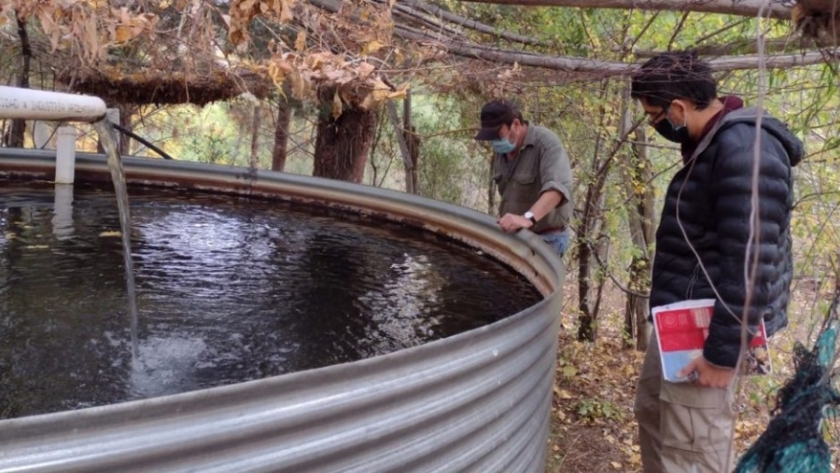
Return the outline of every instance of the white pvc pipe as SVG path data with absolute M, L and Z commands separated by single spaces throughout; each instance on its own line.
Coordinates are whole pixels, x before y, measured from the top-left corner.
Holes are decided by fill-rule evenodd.
M 57 183 L 55 186 L 54 213 L 51 223 L 52 224 L 54 235 L 60 240 L 71 238 L 74 232 L 73 221 L 73 208 L 74 186 L 71 184 L 63 184 Z
M 106 106 L 103 100 L 97 97 L 55 92 L 0 86 L 0 119 L 69 120 L 95 122 L 106 114 Z
M 50 138 L 52 134 L 50 129 L 46 122 L 38 120 L 34 122 L 34 144 L 36 149 L 43 149 L 47 145 Z
M 55 184 L 73 184 L 74 180 L 75 160 L 75 147 L 77 135 L 77 129 L 71 126 L 63 126 L 58 128 L 57 133 L 56 160 Z

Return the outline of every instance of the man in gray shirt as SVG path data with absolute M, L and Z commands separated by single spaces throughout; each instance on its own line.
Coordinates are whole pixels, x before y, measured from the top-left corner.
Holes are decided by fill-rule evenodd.
M 524 227 L 538 234 L 562 256 L 568 251 L 570 235 L 568 226 L 572 213 L 572 176 L 568 157 L 557 135 L 546 128 L 530 124 L 524 120 L 516 104 L 507 100 L 495 100 L 485 105 L 480 113 L 481 129 L 474 139 L 481 141 L 491 141 L 494 152 L 494 178 L 502 198 L 499 209 L 499 225 L 505 232 L 516 232 Z

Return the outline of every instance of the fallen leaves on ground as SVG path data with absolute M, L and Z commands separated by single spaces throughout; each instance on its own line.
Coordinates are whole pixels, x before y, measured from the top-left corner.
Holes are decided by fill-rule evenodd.
M 550 472 L 640 471 L 641 461 L 632 410 L 636 379 L 643 355 L 633 350 L 623 350 L 620 344 L 607 340 L 593 344 L 579 342 L 564 336 L 561 340 L 555 378 L 554 398 L 552 408 L 552 430 L 547 468 Z
M 566 336 L 561 337 L 555 376 L 554 397 L 552 407 L 552 426 L 549 444 L 547 471 L 568 473 L 587 472 L 641 472 L 641 457 L 633 408 L 636 384 L 644 353 L 621 347 L 620 338 L 603 334 L 597 343 L 583 343 Z M 768 398 L 766 392 L 759 395 L 747 394 L 769 389 L 761 386 L 749 386 L 750 390 L 743 389 L 736 403 L 739 413 L 734 436 L 736 451 L 741 452 L 757 439 L 766 426 L 769 416 Z
M 564 331 L 560 338 L 555 378 L 551 425 L 546 471 L 567 473 L 614 472 L 641 472 L 641 458 L 633 409 L 636 383 L 644 354 L 633 349 L 624 349 L 621 344 L 620 325 L 623 321 L 623 314 L 617 309 L 612 316 L 601 319 L 597 343 L 581 343 Z M 793 347 L 796 340 L 811 345 L 815 326 L 819 328 L 824 312 L 814 310 L 811 303 L 820 296 L 815 292 L 793 290 L 795 301 L 789 310 L 791 325 L 770 340 L 773 373 L 766 376 L 754 376 L 743 379 L 737 393 L 735 405 L 738 415 L 733 435 L 737 458 L 758 439 L 767 427 L 778 390 L 793 374 Z M 825 437 L 835 460 L 840 457 L 840 416 L 824 420 Z

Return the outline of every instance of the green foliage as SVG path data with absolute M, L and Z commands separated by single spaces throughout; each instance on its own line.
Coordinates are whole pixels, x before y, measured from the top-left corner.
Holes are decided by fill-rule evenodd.
M 604 420 L 620 422 L 625 418 L 624 407 L 609 401 L 603 401 L 593 398 L 591 399 L 583 399 L 577 402 L 574 408 L 575 412 L 581 417 L 591 420 Z
M 157 112 L 165 116 L 153 121 L 144 120 L 134 129 L 137 133 L 153 142 L 176 159 L 227 165 L 247 165 L 247 153 L 239 145 L 244 141 L 240 138 L 238 128 L 228 114 L 224 104 L 212 104 L 202 108 L 191 106 L 172 107 L 163 112 Z M 154 156 L 153 152 L 146 150 L 144 154 Z
M 185 160 L 206 162 L 213 164 L 231 164 L 231 152 L 233 149 L 233 140 L 220 134 L 211 133 L 206 136 L 191 135 L 185 143 L 185 152 L 183 156 Z
M 463 154 L 463 148 L 450 146 L 444 141 L 440 139 L 429 139 L 421 150 L 421 160 L 423 164 L 420 170 L 419 187 L 422 195 L 435 199 L 458 204 L 462 204 L 464 188 L 456 181 L 461 174 L 461 163 Z
M 467 113 L 465 104 L 454 97 L 417 90 L 412 95 L 412 123 L 421 138 L 418 177 L 420 194 L 435 199 L 484 210 L 486 206 L 487 185 L 489 181 L 489 159 L 492 153 L 487 149 L 471 141 L 472 132 L 459 129 L 477 125 L 468 121 L 476 120 Z M 381 133 L 374 155 L 370 157 L 367 183 L 373 178 L 372 166 L 376 166 L 377 181 L 375 185 L 404 189 L 404 166 L 391 122 L 384 118 L 380 121 Z
M 575 366 L 574 361 L 564 356 L 562 356 L 558 359 L 557 364 L 558 364 L 557 371 L 562 377 L 570 381 L 574 379 L 578 373 L 577 367 Z

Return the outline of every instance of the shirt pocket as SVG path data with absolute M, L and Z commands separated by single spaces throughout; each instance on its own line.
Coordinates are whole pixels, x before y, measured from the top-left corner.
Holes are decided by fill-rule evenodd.
M 535 181 L 537 176 L 533 173 L 517 173 L 512 176 L 512 181 L 513 181 L 521 186 L 527 187 L 531 186 Z

